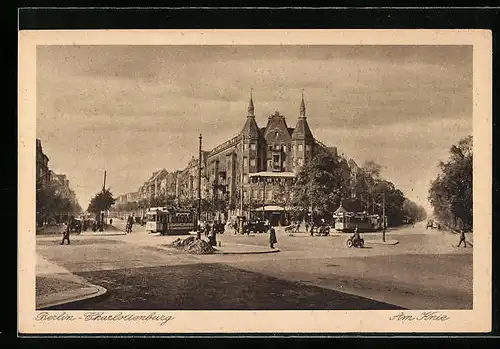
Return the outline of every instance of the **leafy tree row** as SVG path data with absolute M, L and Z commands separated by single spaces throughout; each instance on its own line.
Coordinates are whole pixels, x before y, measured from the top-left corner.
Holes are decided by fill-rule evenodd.
M 314 217 L 331 218 L 332 214 L 341 204 L 350 211 L 367 211 L 371 213 L 382 214 L 384 200 L 385 210 L 389 225 L 400 225 L 407 216 L 415 221 L 420 221 L 426 218 L 426 213 L 423 208 L 410 200 L 391 182 L 380 177 L 381 166 L 372 161 L 368 161 L 360 168 L 351 169 L 346 158 L 336 155 L 320 147 L 311 161 L 305 164 L 299 172 L 293 185 L 284 181 L 273 186 L 273 197 L 271 201 L 266 198 L 266 204 L 273 203 L 284 207 L 293 218 L 301 217 L 312 208 Z M 118 211 L 132 211 L 149 207 L 177 205 L 176 197 L 163 195 L 150 199 L 143 199 L 139 201 L 115 206 Z M 223 211 L 229 207 L 233 209 L 238 206 L 240 201 L 239 191 L 234 201 L 228 204 L 225 200 L 202 200 L 202 212 L 213 212 L 217 209 Z M 253 210 L 259 208 L 263 201 L 252 197 L 251 192 L 247 192 L 243 200 L 243 210 Z M 197 207 L 197 200 L 187 199 L 177 204 L 184 207 Z
M 431 183 L 429 191 L 429 199 L 434 211 L 434 215 L 439 221 L 452 228 L 457 229 L 464 228 L 469 231 L 472 230 L 473 222 L 472 174 L 473 168 L 473 140 L 471 135 L 460 140 L 457 145 L 453 145 L 450 149 L 450 155 L 448 161 L 439 163 L 440 172 L 437 177 Z
M 41 184 L 37 183 L 36 194 L 36 212 L 37 224 L 40 226 L 50 222 L 58 222 L 58 217 L 67 215 L 80 213 L 82 210 L 73 191 L 66 187 L 62 186 L 59 182 L 53 180 L 46 184 Z
M 299 173 L 293 186 L 286 184 L 279 185 L 274 194 L 274 202 L 293 209 L 292 216 L 304 216 L 304 212 L 308 212 L 312 206 L 313 216 L 329 219 L 341 203 L 348 211 L 366 211 L 371 213 L 382 214 L 385 199 L 385 211 L 389 225 L 400 225 L 406 217 L 419 221 L 426 218 L 425 209 L 410 200 L 391 182 L 380 177 L 381 166 L 372 161 L 367 161 L 362 168 L 351 169 L 346 159 L 335 155 L 320 147 L 311 161 L 304 165 Z

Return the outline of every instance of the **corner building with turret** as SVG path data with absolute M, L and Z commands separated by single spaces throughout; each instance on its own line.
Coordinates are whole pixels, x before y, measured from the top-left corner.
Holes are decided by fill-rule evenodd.
M 202 169 L 204 197 L 212 200 L 215 211 L 215 219 L 227 219 L 242 214 L 248 217 L 264 217 L 276 225 L 285 224 L 287 219 L 285 215 L 287 202 L 284 196 L 303 165 L 310 161 L 318 147 L 323 147 L 336 153 L 336 148 L 327 147 L 315 139 L 308 125 L 306 113 L 306 108 L 303 94 L 294 127 L 289 127 L 284 116 L 277 111 L 270 115 L 266 127 L 260 127 L 256 124 L 254 102 L 251 94 L 246 120 L 240 133 L 231 139 L 219 145 L 205 154 Z

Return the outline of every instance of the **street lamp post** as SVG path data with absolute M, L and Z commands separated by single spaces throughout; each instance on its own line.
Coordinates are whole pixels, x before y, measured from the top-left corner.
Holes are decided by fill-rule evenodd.
M 263 189 L 262 206 L 262 219 L 264 222 L 265 218 L 265 204 L 266 186 L 266 179 L 265 177 L 261 177 L 261 178 L 263 185 Z
M 385 191 L 383 194 L 383 203 L 382 207 L 383 213 L 382 211 L 383 221 L 383 234 L 382 238 L 383 242 L 386 242 L 386 220 L 385 215 L 386 217 L 385 208 Z

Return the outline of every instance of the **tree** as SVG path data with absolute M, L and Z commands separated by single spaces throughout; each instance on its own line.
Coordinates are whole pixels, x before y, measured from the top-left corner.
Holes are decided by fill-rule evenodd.
M 381 165 L 377 164 L 374 160 L 367 160 L 363 165 L 362 169 L 364 173 L 365 173 L 369 176 L 374 179 L 378 179 L 380 176 L 381 169 Z
M 405 198 L 405 200 L 403 203 L 402 209 L 404 214 L 405 215 L 410 218 L 415 222 L 421 221 L 426 219 L 427 215 L 427 214 L 424 208 L 409 199 Z
M 161 194 L 150 199 L 149 203 L 150 207 L 162 207 L 175 205 L 175 197 L 171 195 Z
M 401 190 L 400 190 L 391 182 L 383 179 L 379 179 L 374 182 L 374 186 L 372 190 L 372 195 L 376 202 L 375 209 L 375 213 L 382 214 L 383 208 L 383 200 L 385 200 L 385 214 L 387 218 L 387 222 L 388 226 L 399 226 L 403 221 L 404 217 L 403 204 L 405 201 L 405 197 Z
M 99 215 L 101 211 L 105 211 L 109 210 L 111 206 L 115 203 L 115 199 L 109 189 L 106 189 L 99 192 L 93 196 L 89 204 L 87 211 L 94 214 Z
M 296 198 L 298 206 L 307 212 L 311 205 L 313 208 L 313 213 L 318 215 L 323 216 L 334 211 L 335 207 L 340 201 L 343 178 L 343 169 L 338 158 L 332 154 L 320 148 L 311 160 L 303 166 L 297 175 L 294 195 Z
M 283 207 L 285 216 L 286 216 L 290 213 L 295 216 L 293 207 L 292 209 L 294 199 L 293 190 L 293 184 L 286 180 L 282 180 L 276 184 L 273 188 L 273 196 L 272 201 L 276 204 Z
M 39 225 L 43 225 L 44 223 L 58 215 L 78 214 L 82 211 L 75 194 L 71 189 L 61 185 L 58 181 L 53 180 L 46 184 L 37 183 L 36 192 L 36 209 L 37 221 Z
M 471 231 L 473 222 L 472 181 L 473 151 L 473 140 L 471 135 L 460 140 L 457 145 L 453 145 L 450 149 L 450 156 L 447 162 L 439 162 L 440 172 L 435 180 L 431 182 L 429 193 L 429 200 L 433 208 L 435 217 L 443 223 L 453 228 L 464 228 Z

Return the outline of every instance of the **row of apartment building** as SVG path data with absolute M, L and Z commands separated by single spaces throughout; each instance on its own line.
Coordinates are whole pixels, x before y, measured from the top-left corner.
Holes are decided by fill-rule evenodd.
M 65 174 L 59 174 L 55 173 L 50 169 L 49 164 L 49 157 L 44 153 L 41 141 L 40 139 L 36 139 L 36 181 L 37 187 L 41 187 L 50 183 L 55 182 L 58 186 L 60 193 L 76 203 L 77 199 L 75 193 L 70 188 L 70 183 Z
M 303 95 L 299 109 L 299 114 L 295 122 L 295 127 L 289 127 L 284 116 L 277 111 L 269 115 L 266 127 L 259 127 L 255 119 L 255 110 L 252 95 L 250 97 L 246 119 L 240 132 L 233 137 L 210 150 L 201 152 L 201 197 L 214 201 L 221 200 L 226 201 L 225 217 L 240 213 L 241 201 L 247 203 L 252 200 L 262 201 L 262 210 L 271 218 L 280 216 L 280 212 L 283 208 L 273 205 L 274 191 L 278 185 L 292 181 L 303 166 L 311 160 L 318 148 L 323 148 L 337 155 L 337 148 L 327 146 L 315 139 L 308 125 L 305 104 Z M 164 169 L 155 172 L 136 192 L 124 194 L 118 197 L 117 204 L 151 198 L 161 195 L 169 195 L 180 200 L 194 200 L 198 198 L 199 157 L 193 156 L 184 169 L 170 172 Z M 352 158 L 349 162 L 352 176 L 356 176 L 358 167 Z

